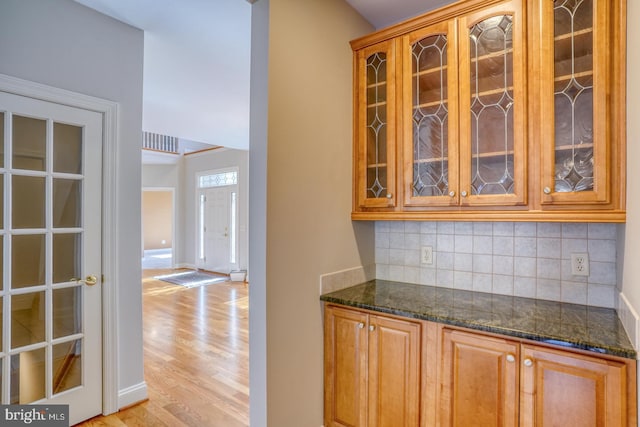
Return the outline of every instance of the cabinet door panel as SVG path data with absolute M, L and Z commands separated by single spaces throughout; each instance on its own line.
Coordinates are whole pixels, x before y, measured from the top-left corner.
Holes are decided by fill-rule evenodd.
M 518 426 L 518 390 L 519 384 L 517 363 L 519 351 L 518 343 L 497 338 L 479 336 L 475 334 L 455 330 L 443 329 L 440 369 L 440 379 L 438 425 L 450 427 L 469 427 Z
M 627 425 L 626 414 L 627 409 L 625 404 L 627 393 L 626 386 L 627 366 L 622 363 L 524 345 L 522 357 L 525 364 L 522 368 L 521 425 L 525 427 L 562 426 L 579 426 L 618 427 Z
M 526 32 L 524 13 L 521 2 L 517 0 L 500 4 L 460 18 L 459 56 L 460 106 L 460 188 L 462 205 L 518 205 L 526 203 L 526 106 L 525 51 L 524 36 Z
M 325 309 L 325 422 L 327 426 L 343 427 L 366 426 L 366 373 L 367 343 L 368 338 L 365 330 L 368 315 L 362 313 L 331 307 Z
M 396 140 L 396 80 L 395 40 L 390 40 L 358 51 L 356 55 L 356 80 L 357 84 L 356 103 L 358 110 L 356 115 L 357 119 L 355 124 L 358 134 L 356 146 L 358 158 L 356 182 L 359 207 L 390 207 L 396 204 L 395 184 Z
M 420 341 L 421 331 L 420 324 L 381 317 L 372 316 L 370 320 L 369 355 L 369 426 L 386 427 L 417 426 L 419 421 L 420 371 Z
M 415 31 L 402 38 L 403 78 L 403 90 L 404 144 L 404 204 L 410 206 L 445 206 L 458 204 L 458 149 L 457 126 L 457 93 L 458 83 L 456 34 L 455 19 Z
M 585 0 L 581 2 L 568 2 L 564 0 L 542 2 L 541 8 L 542 20 L 548 27 L 541 34 L 541 74 L 540 85 L 541 89 L 542 177 L 541 197 L 543 205 L 582 204 L 605 204 L 610 202 L 611 171 L 609 142 L 611 115 L 609 91 L 608 87 L 610 68 L 610 1 Z

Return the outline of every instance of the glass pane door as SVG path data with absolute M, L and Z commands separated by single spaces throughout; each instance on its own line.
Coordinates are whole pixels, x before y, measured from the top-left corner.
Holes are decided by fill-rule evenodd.
M 2 266 L 0 298 L 2 302 L 0 353 L 2 392 L 0 398 L 3 404 L 69 403 L 72 418 L 83 411 L 82 406 L 86 404 L 95 411 L 96 395 L 99 413 L 101 409 L 100 286 L 92 286 L 99 282 L 100 270 L 101 118 L 99 114 L 7 94 L 0 92 L 0 145 L 1 149 L 0 180 L 2 214 L 0 235 Z

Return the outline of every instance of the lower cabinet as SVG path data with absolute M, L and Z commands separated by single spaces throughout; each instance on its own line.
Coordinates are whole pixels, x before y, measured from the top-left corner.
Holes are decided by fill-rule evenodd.
M 439 377 L 439 394 L 440 410 L 438 416 L 438 425 L 455 427 L 516 426 L 526 427 L 557 426 L 635 426 L 635 410 L 630 414 L 627 405 L 629 391 L 627 381 L 635 371 L 628 362 L 607 359 L 533 345 L 507 339 L 454 329 L 442 328 L 442 341 Z
M 420 359 L 421 323 L 328 306 L 325 310 L 325 426 L 418 426 L 420 410 Z
M 634 360 L 598 355 L 535 344 L 529 341 L 510 338 L 424 321 L 405 320 L 356 309 L 327 305 L 325 309 L 325 426 L 407 426 L 478 427 L 507 426 L 536 427 L 562 426 L 637 427 L 636 384 L 636 365 Z

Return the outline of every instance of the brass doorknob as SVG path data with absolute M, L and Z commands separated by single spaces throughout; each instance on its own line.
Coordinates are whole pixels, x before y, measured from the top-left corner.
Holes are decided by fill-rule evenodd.
M 93 286 L 93 285 L 97 284 L 97 277 L 93 275 L 88 275 L 84 280 L 82 279 L 76 278 L 72 278 L 71 281 L 74 281 L 78 283 L 83 283 L 89 286 Z

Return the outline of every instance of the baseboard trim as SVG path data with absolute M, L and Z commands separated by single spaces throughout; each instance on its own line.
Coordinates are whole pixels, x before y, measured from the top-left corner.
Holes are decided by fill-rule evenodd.
M 197 268 L 195 264 L 185 263 L 179 263 L 175 265 L 174 268 L 179 269 L 177 268 L 182 268 L 196 270 Z
M 146 382 L 142 382 L 126 388 L 119 391 L 118 396 L 118 408 L 119 410 L 142 402 L 148 399 L 148 391 Z
M 640 317 L 622 292 L 620 292 L 618 306 L 618 316 L 627 334 L 635 349 L 638 350 L 640 345 Z

